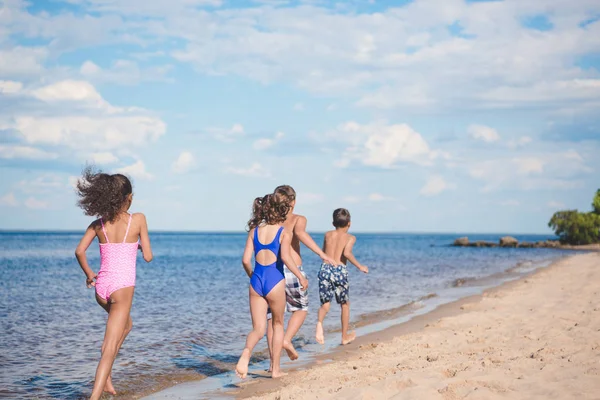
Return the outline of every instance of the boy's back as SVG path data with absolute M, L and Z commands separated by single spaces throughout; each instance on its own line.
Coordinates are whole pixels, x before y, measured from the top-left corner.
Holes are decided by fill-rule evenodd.
M 323 250 L 326 254 L 328 256 L 334 259 L 338 265 L 346 265 L 347 259 L 344 254 L 344 250 L 345 250 L 350 241 L 354 241 L 355 237 L 349 233 L 338 230 L 333 230 L 325 233 L 324 244 Z

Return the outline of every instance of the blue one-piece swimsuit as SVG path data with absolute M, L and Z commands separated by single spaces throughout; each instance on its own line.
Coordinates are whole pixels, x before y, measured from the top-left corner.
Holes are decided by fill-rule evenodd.
M 284 227 L 280 227 L 275 237 L 271 243 L 265 245 L 260 242 L 258 238 L 258 227 L 255 229 L 253 242 L 255 258 L 258 253 L 263 250 L 268 250 L 277 256 L 277 261 L 271 264 L 265 266 L 255 260 L 255 265 L 250 282 L 253 289 L 262 297 L 266 297 L 271 290 L 280 282 L 284 279 L 283 262 L 281 261 L 280 250 L 280 237 Z

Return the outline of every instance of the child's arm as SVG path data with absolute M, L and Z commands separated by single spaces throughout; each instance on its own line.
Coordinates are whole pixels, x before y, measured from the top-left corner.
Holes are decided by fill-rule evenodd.
M 368 273 L 368 267 L 365 266 L 359 263 L 354 256 L 352 252 L 353 246 L 354 245 L 356 241 L 356 237 L 351 235 L 349 240 L 343 251 L 343 256 L 360 270 L 361 272 Z
M 86 284 L 88 288 L 95 286 L 95 281 L 96 275 L 87 262 L 86 251 L 96 236 L 95 226 L 96 222 L 90 224 L 79 243 L 75 251 L 75 255 L 80 266 L 86 276 Z
M 242 264 L 246 273 L 250 277 L 252 276 L 253 270 L 251 265 L 253 249 L 253 238 L 254 228 L 248 234 L 248 235 L 243 255 L 242 260 Z
M 280 251 L 281 249 L 281 258 L 284 263 L 288 268 L 299 280 L 301 286 L 303 290 L 308 290 L 308 281 L 303 275 L 300 271 L 291 254 L 291 249 L 292 233 L 284 229 L 282 236 L 281 243 Z
M 294 227 L 294 233 L 303 244 L 316 254 L 326 263 L 335 266 L 336 262 L 328 256 L 325 253 L 316 243 L 312 238 L 306 231 L 307 219 L 303 216 L 299 216 L 297 221 Z
M 141 213 L 137 213 L 141 218 L 140 224 L 141 222 L 140 235 L 140 241 L 143 257 L 146 262 L 151 262 L 153 258 L 153 255 L 150 242 L 147 223 L 145 215 Z

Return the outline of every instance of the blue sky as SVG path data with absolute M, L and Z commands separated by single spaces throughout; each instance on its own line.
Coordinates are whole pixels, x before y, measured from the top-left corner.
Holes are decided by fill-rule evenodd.
M 197 0 L 64 0 L 40 1 L 0 0 L 0 229 L 84 229 L 89 221 L 76 206 L 73 184 L 86 162 L 93 162 L 106 171 L 122 171 L 133 177 L 135 194 L 133 210 L 146 213 L 152 230 L 243 230 L 253 198 L 285 183 L 298 190 L 297 211 L 309 217 L 309 230 L 328 230 L 332 209 L 345 206 L 353 213 L 354 229 L 364 231 L 495 232 L 549 233 L 546 223 L 555 210 L 569 208 L 589 209 L 592 195 L 600 185 L 600 2 L 593 0 L 462 1 L 458 0 L 372 1 L 267 0 L 253 1 Z

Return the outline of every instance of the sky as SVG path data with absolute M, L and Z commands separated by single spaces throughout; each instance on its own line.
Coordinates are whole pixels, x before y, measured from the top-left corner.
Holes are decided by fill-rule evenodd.
M 296 212 L 307 216 L 309 232 L 330 229 L 333 208 L 349 208 L 355 231 L 551 233 L 546 222 L 559 209 L 588 210 L 600 179 L 600 2 L 596 0 L 515 0 L 493 1 L 437 0 L 392 1 L 246 0 L 0 0 L 0 230 L 84 230 L 91 220 L 78 208 L 73 186 L 87 162 L 107 172 L 122 172 L 133 178 L 134 194 L 133 211 L 146 213 L 150 230 L 243 231 L 254 199 L 282 184 L 292 185 L 298 193 Z

